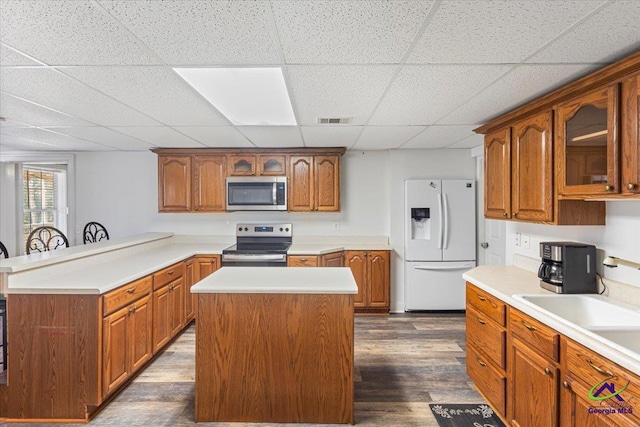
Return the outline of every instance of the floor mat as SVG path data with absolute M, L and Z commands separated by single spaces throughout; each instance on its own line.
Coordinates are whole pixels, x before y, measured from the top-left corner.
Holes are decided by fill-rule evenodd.
M 440 427 L 505 427 L 505 425 L 498 417 L 490 406 L 486 404 L 428 404 Z

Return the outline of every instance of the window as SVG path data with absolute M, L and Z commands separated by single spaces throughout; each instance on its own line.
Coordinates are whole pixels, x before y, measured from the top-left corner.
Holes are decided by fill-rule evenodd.
M 23 246 L 32 230 L 41 226 L 53 226 L 67 235 L 67 174 L 66 165 L 48 165 L 24 164 L 22 169 L 23 207 L 22 236 Z

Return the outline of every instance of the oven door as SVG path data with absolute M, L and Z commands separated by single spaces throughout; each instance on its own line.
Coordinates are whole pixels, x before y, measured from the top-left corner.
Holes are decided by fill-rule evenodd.
M 286 254 L 222 254 L 221 265 L 223 267 L 231 267 L 235 266 L 246 267 L 252 267 L 256 266 L 265 267 L 286 267 L 287 263 Z

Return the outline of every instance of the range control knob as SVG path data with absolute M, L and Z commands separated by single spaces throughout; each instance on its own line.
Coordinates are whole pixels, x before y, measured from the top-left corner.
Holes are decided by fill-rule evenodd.
M 282 226 L 281 228 L 280 226 L 279 231 L 282 232 L 283 230 Z
M 246 227 L 245 226 L 244 231 L 248 231 L 248 228 Z
M 285 228 L 285 231 L 288 232 L 289 230 L 289 228 Z
M 242 227 L 241 226 L 238 230 L 238 231 L 242 231 Z

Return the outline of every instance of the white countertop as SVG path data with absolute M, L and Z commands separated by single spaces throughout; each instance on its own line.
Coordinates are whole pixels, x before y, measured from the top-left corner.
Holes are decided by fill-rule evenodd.
M 541 288 L 536 273 L 514 266 L 479 266 L 463 274 L 464 279 L 515 308 L 538 320 L 577 342 L 594 351 L 636 374 L 640 375 L 640 355 L 633 357 L 609 345 L 605 340 L 601 340 L 587 334 L 578 326 L 572 327 L 512 297 L 517 294 L 534 294 L 555 295 L 554 293 Z
M 329 243 L 325 244 L 319 244 L 297 243 L 294 242 L 286 253 L 289 255 L 319 255 L 346 250 L 390 250 L 394 249 L 391 245 L 383 243 L 351 242 L 350 243 L 334 244 Z
M 209 243 L 197 243 L 193 244 L 169 244 L 152 248 L 144 252 L 116 257 L 94 265 L 89 268 L 74 268 L 73 264 L 68 265 L 69 269 L 63 273 L 49 276 L 35 281 L 30 280 L 11 282 L 5 290 L 5 294 L 45 294 L 49 293 L 66 294 L 101 294 L 133 281 L 197 254 L 202 255 L 210 255 L 221 254 L 223 249 L 228 248 L 228 243 L 217 244 Z
M 299 294 L 357 294 L 357 285 L 349 267 L 289 267 L 285 268 L 263 267 L 223 267 L 191 287 L 191 293 L 276 293 Z

